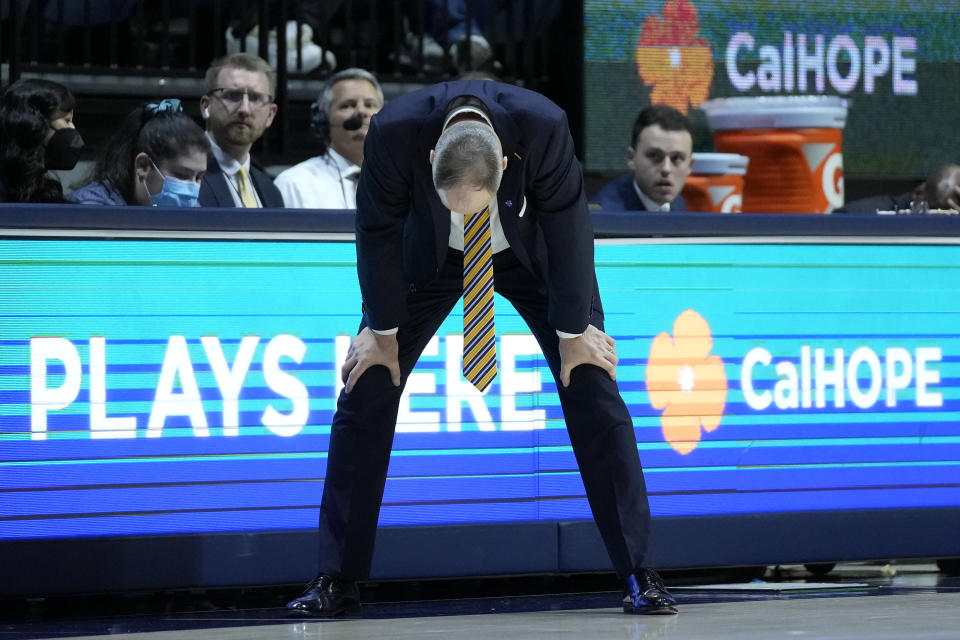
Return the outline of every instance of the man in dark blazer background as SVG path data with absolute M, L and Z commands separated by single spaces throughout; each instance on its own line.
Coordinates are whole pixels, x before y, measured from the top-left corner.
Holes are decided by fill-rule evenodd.
M 613 180 L 602 188 L 591 201 L 599 204 L 601 209 L 608 211 L 641 211 L 680 212 L 686 211 L 685 201 L 680 194 L 692 168 L 692 136 L 687 118 L 677 110 L 664 105 L 652 105 L 642 110 L 635 121 L 630 144 L 626 151 L 626 161 L 630 171 Z
M 211 146 L 207 171 L 201 183 L 199 205 L 210 207 L 256 207 L 283 208 L 283 200 L 271 177 L 252 163 L 250 149 L 272 123 L 277 111 L 275 100 L 276 74 L 266 61 L 252 54 L 238 53 L 220 58 L 212 62 L 205 75 L 205 93 L 200 100 L 201 114 L 206 123 Z
M 615 383 L 617 358 L 613 339 L 603 332 L 603 315 L 594 271 L 592 226 L 583 189 L 583 179 L 564 111 L 535 92 L 491 81 L 460 81 L 431 86 L 393 100 L 372 119 L 365 143 L 365 160 L 358 187 L 356 233 L 359 278 L 363 299 L 363 316 L 341 372 L 345 382 L 333 420 L 320 517 L 320 573 L 288 607 L 295 614 L 323 617 L 341 614 L 359 605 L 358 581 L 369 577 L 375 535 L 402 389 L 421 352 L 464 292 L 464 219 L 489 210 L 494 289 L 512 303 L 534 333 L 556 380 L 564 416 L 594 517 L 615 568 L 625 584 L 624 612 L 675 614 L 674 601 L 648 563 L 649 506 L 631 417 Z

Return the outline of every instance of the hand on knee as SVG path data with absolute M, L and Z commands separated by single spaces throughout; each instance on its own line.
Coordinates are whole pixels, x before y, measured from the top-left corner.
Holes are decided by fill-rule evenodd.
M 398 344 L 396 334 L 386 335 L 376 334 L 366 326 L 352 341 L 348 351 L 347 358 L 341 370 L 341 377 L 345 384 L 345 391 L 349 394 L 353 389 L 360 377 L 371 367 L 377 365 L 385 366 L 390 374 L 391 381 L 395 387 L 400 386 L 401 382 L 401 376 L 398 357 Z
M 561 363 L 560 376 L 562 386 L 567 387 L 570 383 L 570 373 L 576 367 L 582 364 L 592 364 L 606 371 L 612 380 L 616 381 L 616 366 L 618 362 L 614 339 L 592 325 L 588 325 L 584 333 L 575 338 L 560 338 L 559 347 Z

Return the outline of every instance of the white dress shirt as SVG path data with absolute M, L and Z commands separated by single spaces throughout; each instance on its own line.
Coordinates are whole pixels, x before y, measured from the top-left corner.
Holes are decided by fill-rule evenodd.
M 490 212 L 491 244 L 492 253 L 496 254 L 509 248 L 509 244 L 505 236 L 499 216 L 498 206 L 496 196 L 489 203 Z M 451 211 L 451 226 L 448 241 L 448 246 L 462 252 L 464 247 L 464 232 L 465 218 L 464 214 Z
M 658 204 L 647 196 L 640 188 L 634 180 L 633 184 L 635 191 L 648 212 L 671 212 L 671 203 Z
M 499 217 L 497 200 L 495 196 L 490 202 L 491 248 L 493 254 L 509 249 L 510 245 L 505 236 Z M 449 247 L 462 252 L 464 245 L 464 214 L 451 211 L 451 228 L 448 243 Z M 582 333 L 569 333 L 555 330 L 559 337 L 566 339 L 579 337 Z M 399 330 L 395 328 L 383 330 L 371 330 L 375 333 L 382 335 L 393 335 Z M 522 206 L 521 214 L 525 211 Z
M 490 203 L 491 248 L 493 255 L 509 248 L 510 246 L 505 236 L 499 214 L 497 199 L 495 194 Z M 464 214 L 451 211 L 451 226 L 448 238 L 448 246 L 462 252 L 464 245 Z M 451 112 L 447 117 L 444 123 L 444 127 L 457 115 L 465 111 L 477 114 L 485 120 L 492 128 L 492 124 L 486 115 L 474 107 L 465 106 Z M 382 335 L 391 335 L 397 333 L 398 327 L 384 330 L 377 330 L 371 329 L 374 333 Z M 560 338 L 574 338 L 583 334 L 574 334 L 555 330 Z M 523 216 L 526 206 L 526 201 L 524 197 L 519 216 Z
M 324 209 L 356 209 L 357 180 L 361 169 L 331 148 L 325 154 L 308 159 L 280 173 L 274 182 L 281 193 L 286 207 L 291 208 Z
M 224 178 L 229 186 L 234 203 L 236 207 L 243 208 L 244 206 L 240 197 L 238 173 L 241 167 L 246 169 L 249 188 L 257 202 L 258 208 L 263 206 L 259 196 L 250 176 L 250 154 L 242 164 L 224 152 L 217 144 L 207 130 L 206 134 L 211 144 L 211 151 L 219 165 Z

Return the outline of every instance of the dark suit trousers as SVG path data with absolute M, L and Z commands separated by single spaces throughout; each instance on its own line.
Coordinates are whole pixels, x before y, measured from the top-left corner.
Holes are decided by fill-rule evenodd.
M 559 337 L 548 323 L 546 289 L 508 250 L 494 255 L 495 290 L 512 303 L 537 339 L 555 378 L 567 428 L 593 515 L 617 573 L 622 577 L 645 565 L 650 517 L 646 489 L 630 415 L 616 385 L 602 368 L 583 364 L 572 371 L 570 385 L 565 389 L 559 381 Z M 327 469 L 320 512 L 320 572 L 354 581 L 369 577 L 376 531 L 402 389 L 392 385 L 387 368 L 377 365 L 365 371 L 350 394 L 341 392 L 331 430 Z M 408 295 L 409 319 L 398 330 L 399 360 L 403 385 L 426 345 L 462 295 L 462 254 L 452 249 L 437 281 Z M 591 322 L 602 330 L 602 322 L 597 312 Z

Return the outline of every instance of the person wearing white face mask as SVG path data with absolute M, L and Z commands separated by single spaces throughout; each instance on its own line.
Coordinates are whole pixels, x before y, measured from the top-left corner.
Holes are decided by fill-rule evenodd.
M 196 207 L 202 178 L 206 170 L 210 148 L 208 139 L 199 125 L 183 113 L 179 99 L 166 99 L 154 104 L 148 104 L 138 108 L 129 114 L 120 127 L 103 145 L 86 185 L 69 194 L 67 199 L 82 204 L 159 206 L 164 207 Z

